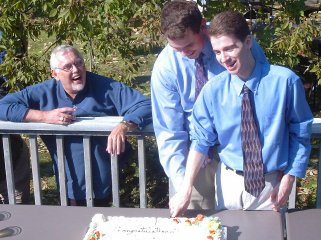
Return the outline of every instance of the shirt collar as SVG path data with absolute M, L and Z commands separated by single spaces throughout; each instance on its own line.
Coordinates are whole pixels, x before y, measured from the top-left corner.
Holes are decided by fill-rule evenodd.
M 258 63 L 256 63 L 254 69 L 251 74 L 249 78 L 245 82 L 237 76 L 235 75 L 231 75 L 231 81 L 238 95 L 240 96 L 242 92 L 243 87 L 244 83 L 254 94 L 257 94 L 258 93 L 258 89 L 261 77 L 262 69 L 262 64 Z
M 69 99 L 69 97 L 65 91 L 63 86 L 60 80 L 58 80 L 54 79 L 57 81 L 58 89 L 59 96 L 64 99 Z

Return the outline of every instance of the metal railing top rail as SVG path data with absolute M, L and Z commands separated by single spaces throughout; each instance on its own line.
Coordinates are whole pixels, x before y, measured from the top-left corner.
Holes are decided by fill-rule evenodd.
M 74 123 L 67 125 L 59 125 L 42 123 L 20 122 L 0 121 L 0 134 L 26 133 L 27 134 L 46 134 L 55 135 L 59 134 L 66 135 L 71 133 L 75 134 L 84 135 L 97 135 L 106 134 L 106 132 L 111 132 L 114 127 L 124 118 L 121 117 L 78 117 Z M 154 131 L 151 123 L 142 130 L 135 130 L 128 133 L 130 135 L 138 136 L 143 134 L 144 136 L 149 135 L 154 135 Z M 312 137 L 321 136 L 321 118 L 314 118 L 312 126 Z
M 67 135 L 72 133 L 74 135 L 104 135 L 112 131 L 115 126 L 120 123 L 123 117 L 77 117 L 75 121 L 71 124 L 67 125 L 59 125 L 43 123 L 21 122 L 0 121 L 0 134 L 11 134 L 15 133 L 24 134 L 32 134 L 61 135 Z M 141 136 L 154 135 L 152 123 L 141 130 L 136 130 L 128 132 L 128 135 L 135 136 Z
M 52 131 L 56 134 L 56 132 L 80 132 L 84 133 L 91 132 L 101 132 L 99 133 L 110 132 L 124 117 L 78 117 L 72 124 L 66 125 L 60 125 L 41 123 L 24 122 L 20 122 L 0 121 L 0 133 L 17 133 L 15 132 L 33 134 L 41 132 Z M 321 134 L 321 118 L 314 118 L 312 126 L 312 134 L 315 135 Z M 151 123 L 143 129 L 142 132 L 153 134 L 155 134 Z M 139 134 L 140 130 L 136 130 L 130 134 Z
M 312 126 L 312 137 L 321 136 L 321 118 L 314 118 L 314 120 Z

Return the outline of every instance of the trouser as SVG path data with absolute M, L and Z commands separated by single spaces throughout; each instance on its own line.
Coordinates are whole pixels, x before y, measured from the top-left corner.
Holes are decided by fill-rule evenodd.
M 190 203 L 187 209 L 213 209 L 215 205 L 215 190 L 214 179 L 216 168 L 218 163 L 217 159 L 215 159 L 208 164 L 203 168 L 201 168 L 195 179 Z M 175 193 L 173 184 L 171 180 L 169 180 L 169 195 L 170 199 Z
M 215 176 L 215 185 L 216 191 L 215 195 L 216 199 L 216 203 L 215 210 L 221 210 L 225 209 L 234 210 L 272 210 L 272 203 L 270 200 L 270 195 L 272 191 L 280 182 L 280 177 L 282 173 L 280 171 L 276 171 L 269 173 L 265 174 L 265 187 L 261 193 L 257 198 L 245 191 L 244 184 L 244 178 L 242 172 L 238 172 L 226 166 L 224 163 L 220 162 L 217 167 L 217 170 Z
M 13 159 L 12 161 L 15 161 L 15 166 L 13 170 L 15 186 L 15 195 L 16 203 L 21 204 L 27 204 L 29 203 L 30 191 L 30 159 L 29 150 L 27 145 L 24 141 L 23 143 L 20 155 L 17 159 Z M 2 195 L 3 201 L 4 203 L 8 203 L 8 200 L 7 185 L 6 181 L 1 181 L 0 184 L 0 195 Z M 2 202 L 0 198 L 0 203 Z
M 111 197 L 100 199 L 94 199 L 93 204 L 94 207 L 111 207 L 112 205 L 111 200 L 112 202 L 112 197 L 110 196 Z M 86 200 L 81 200 L 69 199 L 68 197 L 68 205 L 71 206 L 87 206 Z

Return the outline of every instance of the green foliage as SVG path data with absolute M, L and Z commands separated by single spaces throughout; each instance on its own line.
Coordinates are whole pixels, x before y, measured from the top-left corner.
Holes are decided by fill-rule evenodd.
M 244 12 L 246 11 L 246 7 L 245 5 L 240 2 L 242 1 L 236 0 L 224 1 L 218 0 L 206 1 L 209 3 L 204 5 L 202 0 L 197 0 L 198 5 L 202 7 L 204 17 L 209 21 L 218 13 L 223 11 L 230 10 L 235 10 L 239 11 Z
M 291 68 L 295 67 L 300 61 L 300 57 L 308 57 L 311 61 L 312 64 L 318 62 L 317 57 L 313 55 L 312 51 L 310 49 L 310 45 L 313 39 L 321 34 L 321 28 L 318 26 L 311 23 L 311 20 L 302 16 L 299 19 L 299 23 L 297 24 L 295 19 L 289 16 L 284 13 L 280 12 L 274 18 L 272 27 L 269 26 L 265 28 L 263 34 L 257 36 L 265 50 L 266 53 L 272 63 L 280 64 L 285 65 Z
M 16 90 L 27 85 L 40 80 L 42 72 L 37 70 L 37 57 L 35 56 L 28 57 L 28 45 L 29 39 L 37 38 L 39 36 L 41 29 L 41 25 L 33 17 L 32 4 L 26 1 L 16 0 L 9 1 L 1 0 L 0 3 L 0 30 L 3 34 L 0 44 L 0 51 L 5 50 L 7 53 L 4 64 L 0 65 L 0 70 L 1 74 L 12 80 L 8 83 L 9 87 L 12 87 L 12 91 Z
M 131 85 L 130 81 L 137 72 L 143 61 L 136 57 L 138 50 L 143 49 L 147 51 L 158 44 L 160 35 L 158 29 L 158 18 L 160 11 L 159 0 L 111 0 L 107 1 L 101 0 L 72 0 L 66 1 L 60 0 L 46 1 L 0 0 L 0 31 L 3 32 L 3 37 L 0 41 L 0 51 L 4 50 L 8 53 L 5 60 L 5 64 L 0 66 L 0 70 L 9 80 L 8 85 L 15 91 L 25 86 L 39 82 L 48 76 L 48 52 L 57 44 L 65 43 L 78 45 L 85 54 L 88 69 L 122 80 Z M 44 31 L 49 39 L 55 40 L 39 53 L 34 53 L 28 49 L 30 41 L 35 41 Z M 106 64 L 110 66 L 111 71 L 106 73 L 103 68 Z
M 309 161 L 307 172 L 305 177 L 301 179 L 297 179 L 297 190 L 296 207 L 299 208 L 315 208 L 316 204 L 317 186 L 318 170 L 319 159 L 318 161 L 319 155 L 319 150 L 320 140 L 318 139 L 313 139 L 312 142 L 312 149 L 310 157 L 310 163 Z
M 8 86 L 14 91 L 31 84 L 41 81 L 49 76 L 48 54 L 54 45 L 64 43 L 75 44 L 84 52 L 88 70 L 109 76 L 132 85 L 131 81 L 137 74 L 141 65 L 145 64 L 144 58 L 137 57 L 141 54 L 148 52 L 155 47 L 162 46 L 163 42 L 159 30 L 159 16 L 164 0 L 65 0 L 46 1 L 0 0 L 0 29 L 3 33 L 3 37 L 0 41 L 0 50 L 6 50 L 7 54 L 4 65 L 0 65 L 0 71 L 9 79 Z M 262 0 L 258 6 L 254 6 L 258 16 L 255 23 L 258 28 L 254 33 L 257 39 L 264 49 L 271 63 L 285 65 L 294 69 L 300 62 L 302 57 L 309 59 L 309 63 L 305 70 L 316 75 L 319 80 L 321 76 L 320 60 L 310 52 L 309 47 L 313 38 L 320 35 L 320 23 L 309 17 L 304 16 L 303 12 L 306 8 L 303 0 L 276 1 L 268 0 Z M 231 9 L 245 13 L 252 8 L 243 1 L 236 0 L 226 1 L 208 1 L 207 6 L 202 6 L 204 16 L 210 21 L 215 14 L 224 10 Z M 41 33 L 46 33 L 48 39 L 53 40 L 39 52 L 29 51 L 30 43 L 36 42 Z M 199 5 L 204 1 L 198 0 Z M 269 18 L 273 18 L 272 25 Z

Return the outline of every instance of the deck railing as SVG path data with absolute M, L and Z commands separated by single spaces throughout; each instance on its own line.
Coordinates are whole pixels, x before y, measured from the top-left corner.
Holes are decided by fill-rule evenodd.
M 39 164 L 39 153 L 37 137 L 41 135 L 55 135 L 56 139 L 58 162 L 60 201 L 62 206 L 67 206 L 67 195 L 65 173 L 65 167 L 63 143 L 65 135 L 75 135 L 83 137 L 84 154 L 85 164 L 86 194 L 86 198 L 87 206 L 93 206 L 93 191 L 91 166 L 90 141 L 91 136 L 108 136 L 112 130 L 122 119 L 122 117 L 101 117 L 97 118 L 91 117 L 86 118 L 79 118 L 73 123 L 66 126 L 41 123 L 17 123 L 0 121 L 0 134 L 2 135 L 7 183 L 9 204 L 15 204 L 15 192 L 13 170 L 11 158 L 12 155 L 10 147 L 10 134 L 23 134 L 29 137 L 31 165 L 33 182 L 35 201 L 36 205 L 42 205 L 41 194 L 41 186 Z M 145 154 L 144 137 L 154 135 L 153 129 L 150 125 L 141 130 L 128 132 L 128 136 L 134 136 L 137 138 L 138 154 L 139 176 L 140 205 L 141 209 L 146 207 L 146 193 Z M 112 187 L 113 205 L 118 208 L 120 204 L 119 197 L 118 165 L 117 156 L 111 156 Z
M 67 198 L 65 172 L 64 152 L 63 145 L 65 135 L 75 135 L 83 137 L 85 167 L 86 189 L 86 196 L 87 206 L 93 206 L 91 162 L 90 145 L 90 136 L 105 136 L 109 135 L 111 131 L 122 119 L 122 117 L 89 117 L 87 118 L 79 118 L 72 124 L 66 126 L 40 123 L 17 123 L 0 121 L 0 135 L 2 135 L 7 183 L 9 204 L 15 204 L 15 189 L 12 163 L 11 159 L 10 138 L 10 134 L 23 134 L 29 137 L 31 164 L 35 203 L 37 205 L 42 205 L 41 194 L 41 185 L 39 165 L 39 151 L 37 137 L 41 135 L 55 135 L 57 148 L 60 194 L 60 201 L 62 206 L 67 206 Z M 144 136 L 154 136 L 153 127 L 150 125 L 142 130 L 133 131 L 128 133 L 128 136 L 133 136 L 137 137 L 138 154 L 139 176 L 140 208 L 146 208 L 146 200 L 145 145 Z M 116 208 L 120 206 L 119 195 L 118 166 L 117 155 L 111 157 L 112 189 L 113 204 Z M 312 139 L 321 139 L 321 118 L 315 118 L 312 128 Z M 317 197 L 317 202 L 316 207 L 321 209 L 321 174 L 318 174 Z M 295 208 L 296 186 L 294 186 L 289 201 L 289 208 Z M 319 150 L 319 157 L 318 172 L 321 173 L 321 142 L 316 146 Z

